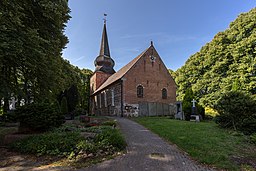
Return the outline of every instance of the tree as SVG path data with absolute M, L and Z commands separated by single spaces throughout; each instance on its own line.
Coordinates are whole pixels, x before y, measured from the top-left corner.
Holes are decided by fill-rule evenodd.
M 204 106 L 213 107 L 221 95 L 226 93 L 233 89 L 234 90 L 240 90 L 252 95 L 256 93 L 256 43 L 256 26 L 256 7 L 247 13 L 239 15 L 235 21 L 231 23 L 228 29 L 215 35 L 212 41 L 203 46 L 200 51 L 191 56 L 182 67 L 175 72 L 175 80 L 178 86 L 177 94 L 180 95 L 176 98 L 179 100 L 183 99 L 186 91 L 191 85 L 193 89 L 195 98 L 200 100 L 198 102 Z
M 190 116 L 192 115 L 192 105 L 191 100 L 192 102 L 194 95 L 193 97 L 193 93 L 192 88 L 188 88 L 186 91 L 185 95 L 182 102 L 182 107 L 184 112 L 185 118 L 185 120 L 190 120 Z
M 232 128 L 235 130 L 239 130 L 244 132 L 245 133 L 249 134 L 255 132 L 256 128 L 256 101 L 248 94 L 241 91 L 229 91 L 221 96 L 219 100 L 217 102 L 214 107 L 218 112 L 220 114 L 217 120 L 217 122 L 221 127 L 228 128 Z
M 32 1 L 28 0 L 20 1 L 14 1 L 2 0 L 0 3 L 0 21 L 2 24 L 0 28 L 0 80 L 0 99 L 4 98 L 6 105 L 9 98 L 13 95 L 26 100 L 26 103 L 29 103 L 33 97 L 33 101 L 43 101 L 47 98 L 53 101 L 56 93 L 60 91 L 58 81 L 60 78 L 57 73 L 58 73 L 60 64 L 63 59 L 61 57 L 61 52 L 68 41 L 67 37 L 64 34 L 65 23 L 70 19 L 67 0 L 61 0 L 57 1 L 53 0 L 36 0 Z
M 69 112 L 73 112 L 76 108 L 79 102 L 79 93 L 76 85 L 72 85 L 67 91 L 67 95 L 68 109 Z
M 65 97 L 63 97 L 61 101 L 61 112 L 62 114 L 67 115 L 68 113 L 68 109 L 67 98 Z

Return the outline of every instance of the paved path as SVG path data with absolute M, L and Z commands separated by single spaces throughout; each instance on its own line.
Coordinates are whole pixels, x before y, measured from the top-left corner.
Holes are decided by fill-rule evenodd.
M 122 171 L 173 171 L 202 171 L 213 170 L 200 165 L 185 155 L 179 150 L 175 147 L 162 140 L 159 136 L 151 132 L 142 126 L 130 120 L 123 118 L 117 118 L 118 123 L 120 124 L 121 130 L 125 136 L 128 145 L 127 150 L 127 154 L 123 155 L 111 160 L 86 168 L 80 169 L 87 171 Z

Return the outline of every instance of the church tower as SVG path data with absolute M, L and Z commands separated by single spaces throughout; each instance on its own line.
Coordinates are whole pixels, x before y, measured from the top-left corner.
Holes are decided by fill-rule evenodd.
M 97 56 L 94 62 L 95 68 L 94 74 L 92 76 L 90 80 L 90 82 L 91 94 L 101 86 L 107 79 L 109 77 L 116 72 L 115 71 L 113 68 L 115 63 L 113 59 L 111 58 L 110 53 L 108 41 L 106 26 L 106 19 L 104 19 L 104 24 L 103 29 L 99 56 Z

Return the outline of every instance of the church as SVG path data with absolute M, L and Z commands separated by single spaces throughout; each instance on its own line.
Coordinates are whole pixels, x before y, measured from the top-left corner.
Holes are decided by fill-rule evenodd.
M 91 114 L 96 115 L 121 116 L 152 116 L 173 115 L 177 112 L 175 106 L 176 100 L 176 83 L 169 73 L 166 67 L 155 48 L 152 41 L 149 47 L 123 67 L 117 72 L 114 69 L 115 61 L 111 58 L 107 34 L 106 23 L 106 19 L 104 22 L 99 56 L 97 56 L 94 62 L 95 66 L 95 70 L 90 79 L 90 102 Z

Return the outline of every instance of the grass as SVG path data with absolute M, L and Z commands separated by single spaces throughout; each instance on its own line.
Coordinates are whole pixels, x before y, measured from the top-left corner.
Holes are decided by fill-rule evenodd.
M 234 170 L 244 169 L 251 168 L 250 164 L 255 164 L 256 158 L 256 146 L 252 144 L 248 143 L 248 137 L 240 134 L 233 134 L 226 130 L 219 128 L 215 123 L 211 122 L 203 122 L 197 123 L 185 121 L 172 120 L 168 118 L 156 117 L 144 117 L 140 118 L 135 118 L 134 120 L 148 128 L 166 140 L 177 145 L 181 149 L 189 154 L 193 158 L 202 163 L 216 167 L 221 169 Z

